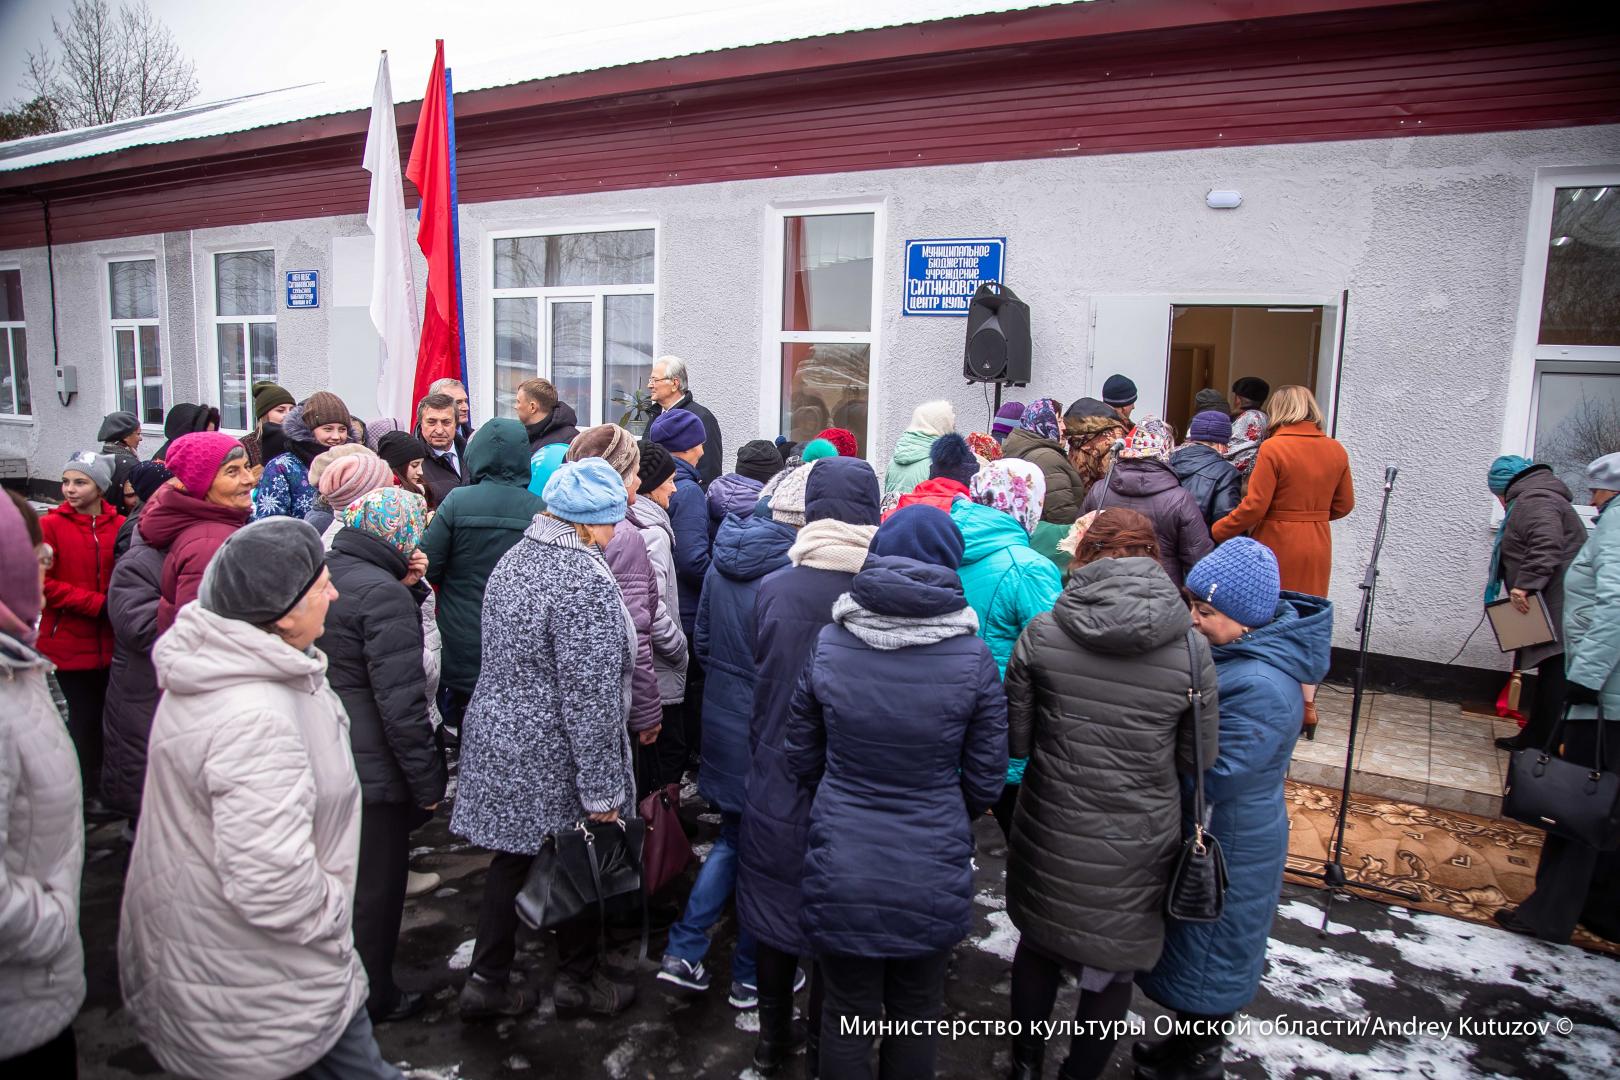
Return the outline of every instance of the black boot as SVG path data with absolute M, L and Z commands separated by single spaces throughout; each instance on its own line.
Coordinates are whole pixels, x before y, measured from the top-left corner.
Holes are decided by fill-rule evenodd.
M 1221 1080 L 1225 1076 L 1223 1056 L 1225 1040 L 1222 1039 L 1195 1047 L 1181 1044 L 1182 1051 L 1161 1064 L 1138 1064 L 1134 1073 L 1134 1080 Z
M 794 1021 L 794 1008 L 791 994 L 785 998 L 761 993 L 758 1004 L 759 1032 L 753 1059 L 755 1070 L 764 1075 L 772 1075 L 793 1057 L 805 1050 L 807 1038 L 804 1026 Z
M 1010 1080 L 1040 1080 L 1045 1054 L 1045 1039 L 1038 1035 L 1023 1035 L 1012 1038 L 1012 1065 L 1008 1076 Z
M 1176 1060 L 1189 1054 L 1191 1047 L 1175 1035 L 1155 1042 L 1143 1041 L 1135 1042 L 1132 1047 L 1132 1058 L 1136 1064 L 1156 1067 L 1163 1067 Z

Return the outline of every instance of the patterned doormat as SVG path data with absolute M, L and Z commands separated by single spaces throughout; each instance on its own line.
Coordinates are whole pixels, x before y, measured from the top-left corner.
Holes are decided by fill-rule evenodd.
M 1518 904 L 1532 892 L 1543 833 L 1512 821 L 1352 794 L 1346 822 L 1345 868 L 1350 879 L 1415 893 L 1420 900 L 1410 904 L 1369 893 L 1356 895 L 1491 925 L 1493 911 Z M 1330 851 L 1340 795 L 1339 791 L 1289 780 L 1285 788 L 1291 824 L 1288 866 L 1290 883 L 1321 887 L 1321 882 L 1299 877 L 1293 871 L 1319 871 Z M 1572 942 L 1589 949 L 1620 955 L 1620 946 L 1578 928 Z

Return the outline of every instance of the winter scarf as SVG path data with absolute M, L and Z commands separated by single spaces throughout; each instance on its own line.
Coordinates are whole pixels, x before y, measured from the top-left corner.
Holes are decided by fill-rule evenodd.
M 370 491 L 342 512 L 342 524 L 385 542 L 408 559 L 419 547 L 427 522 L 427 507 L 422 497 L 395 487 L 383 487 Z
M 867 557 L 871 540 L 876 531 L 876 526 L 853 525 L 831 518 L 812 522 L 801 528 L 788 552 L 789 561 L 794 565 L 854 574 L 861 570 Z
M 870 647 L 885 651 L 934 643 L 956 637 L 976 635 L 979 628 L 978 616 L 970 605 L 956 611 L 932 616 L 905 616 L 885 615 L 865 609 L 848 593 L 844 593 L 834 604 L 832 611 L 833 620 Z
M 1044 474 L 1038 465 L 1019 459 L 994 461 L 974 476 L 969 486 L 970 497 L 975 502 L 1009 514 L 1019 523 L 1027 534 L 1032 534 L 1040 521 L 1046 490 Z
M 1020 428 L 1042 439 L 1046 439 L 1061 443 L 1064 437 L 1064 427 L 1061 404 L 1054 399 L 1040 398 L 1028 404 L 1019 423 Z

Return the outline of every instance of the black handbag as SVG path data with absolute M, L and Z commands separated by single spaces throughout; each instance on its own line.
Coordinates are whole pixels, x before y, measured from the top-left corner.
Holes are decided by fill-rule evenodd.
M 1193 736 L 1195 764 L 1193 830 L 1184 840 L 1182 849 L 1173 868 L 1166 894 L 1166 912 L 1172 918 L 1187 922 L 1210 923 L 1222 918 L 1228 875 L 1223 853 L 1216 837 L 1207 831 L 1210 813 L 1205 801 L 1204 778 L 1205 765 L 1202 748 L 1201 671 L 1193 636 L 1198 631 L 1189 629 L 1187 643 L 1190 664 L 1191 684 L 1188 692 L 1193 714 Z
M 1505 816 L 1605 852 L 1620 848 L 1620 773 L 1605 770 L 1605 731 L 1609 725 L 1600 706 L 1597 715 L 1596 759 L 1592 764 L 1582 764 L 1557 756 L 1560 734 L 1569 717 L 1568 705 L 1544 747 L 1519 750 L 1511 756 L 1502 807 Z
M 515 904 L 521 922 L 533 929 L 555 928 L 595 909 L 599 924 L 599 946 L 605 945 L 607 904 L 618 897 L 634 894 L 642 898 L 642 957 L 646 952 L 646 907 L 642 887 L 641 854 L 645 823 L 638 818 L 623 819 L 606 823 L 583 821 L 547 837 L 533 861 Z

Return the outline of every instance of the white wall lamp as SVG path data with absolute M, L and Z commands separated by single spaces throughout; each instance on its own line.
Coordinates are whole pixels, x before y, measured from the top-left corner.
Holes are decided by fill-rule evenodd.
M 1206 204 L 1213 209 L 1234 209 L 1241 206 L 1243 200 L 1240 192 L 1235 190 L 1210 190 L 1206 196 Z

